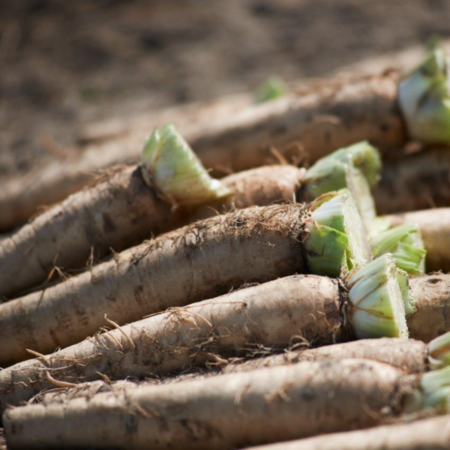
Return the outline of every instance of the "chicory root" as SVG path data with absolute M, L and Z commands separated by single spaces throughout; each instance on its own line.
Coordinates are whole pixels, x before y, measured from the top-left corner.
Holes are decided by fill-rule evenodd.
M 444 207 L 450 204 L 450 151 L 446 148 L 441 148 L 404 156 L 397 159 L 384 161 L 382 170 L 378 182 L 371 186 L 378 214 L 387 214 L 412 211 L 434 207 Z M 223 178 L 222 182 L 235 191 L 235 201 L 230 196 L 214 208 L 221 211 L 221 204 L 230 205 L 235 202 L 237 208 L 255 205 L 264 205 L 276 201 L 291 199 L 295 195 L 298 202 L 311 201 L 312 196 L 305 187 L 304 178 L 305 173 L 304 169 L 296 169 L 290 165 L 278 166 L 273 165 L 242 172 Z M 271 192 L 271 185 L 273 181 L 269 174 L 277 170 L 280 181 L 284 179 L 288 180 L 282 192 L 275 194 Z M 241 205 L 239 199 L 243 198 L 244 192 L 249 196 L 257 196 L 259 192 L 263 192 L 267 203 L 263 203 L 258 197 Z M 239 195 L 236 191 L 237 180 L 245 185 L 245 189 L 240 189 Z M 211 208 L 205 208 L 204 216 L 211 215 Z M 261 179 L 267 178 L 267 186 L 259 178 L 261 173 Z M 295 177 L 296 183 L 290 184 L 291 177 Z
M 307 361 L 314 362 L 348 359 L 367 359 L 385 363 L 409 373 L 421 373 L 427 371 L 433 363 L 439 365 L 438 361 L 434 359 L 426 343 L 414 339 L 394 338 L 381 338 L 377 339 L 367 339 L 322 346 L 323 347 L 301 349 L 301 342 L 298 343 L 300 350 L 288 350 L 283 353 L 255 358 L 242 362 L 238 359 L 234 362 L 227 364 L 220 370 L 224 373 L 231 373 L 248 371 L 260 368 L 294 364 Z M 436 354 L 439 353 L 434 349 Z
M 374 145 L 384 149 L 390 149 L 402 145 L 406 139 L 403 121 L 397 101 L 399 74 L 393 70 L 379 75 L 356 77 L 352 80 L 333 80 L 329 84 L 323 83 L 310 91 L 298 93 L 293 92 L 276 101 L 255 105 L 228 115 L 219 122 L 211 124 L 206 123 L 194 136 L 186 131 L 186 137 L 206 168 L 216 169 L 216 173 L 225 168 L 240 171 L 263 165 L 276 160 L 270 149 L 271 145 L 277 147 L 286 158 L 303 157 L 312 163 L 335 150 L 362 140 L 368 140 Z M 296 149 L 285 146 L 293 143 L 300 145 Z
M 13 234 L 0 241 L 0 295 L 9 297 L 44 282 L 56 265 L 64 271 L 85 266 L 93 251 L 94 261 L 102 256 L 112 248 L 116 251 L 135 245 L 148 237 L 193 221 L 205 218 L 237 208 L 291 201 L 295 198 L 299 203 L 313 199 L 304 182 L 306 170 L 287 165 L 263 167 L 231 175 L 221 180 L 223 185 L 232 190 L 233 194 L 220 200 L 196 207 L 171 209 L 169 204 L 158 197 L 153 188 L 146 185 L 137 169 L 127 167 L 105 174 L 106 180 L 69 197 L 66 201 L 53 207 Z M 450 156 L 446 148 L 408 156 L 402 159 L 385 163 L 381 180 L 373 189 L 379 213 L 413 210 L 435 204 L 442 206 L 450 202 Z M 444 226 L 438 219 L 420 231 L 428 236 L 429 270 L 450 270 L 450 264 L 442 253 L 445 246 L 434 246 L 431 229 Z M 435 235 L 445 239 L 445 230 L 437 229 Z
M 274 152 L 290 162 L 301 160 L 313 162 L 337 149 L 365 139 L 380 148 L 386 158 L 404 153 L 392 150 L 402 148 L 409 139 L 416 139 L 426 145 L 449 144 L 450 114 L 448 106 L 448 65 L 444 51 L 435 48 L 420 67 L 402 81 L 397 71 L 388 71 L 380 75 L 374 75 L 322 83 L 297 93 L 291 93 L 276 101 L 249 106 L 231 114 L 226 106 L 221 116 L 222 108 L 215 106 L 221 118 L 206 113 L 204 123 L 182 130 L 207 169 L 215 169 L 216 174 L 240 171 L 274 162 Z M 77 163 L 55 164 L 36 177 L 17 180 L 3 189 L 0 201 L 0 230 L 10 229 L 29 218 L 42 205 L 48 205 L 60 200 L 79 189 L 91 178 L 87 172 L 138 159 L 140 137 L 131 135 L 85 151 Z M 24 185 L 29 187 L 24 195 Z
M 293 365 L 262 369 L 170 384 L 143 386 L 127 390 L 99 394 L 92 397 L 77 398 L 62 405 L 31 405 L 7 410 L 2 416 L 8 443 L 12 448 L 54 447 L 92 447 L 163 448 L 184 446 L 182 448 L 230 448 L 303 438 L 319 434 L 373 427 L 402 414 L 410 399 L 421 398 L 427 399 L 432 393 L 423 382 L 425 376 L 409 375 L 389 365 L 367 360 L 348 359 L 340 361 L 306 362 Z M 437 374 L 446 380 L 447 373 Z M 413 409 L 422 409 L 420 404 Z
M 220 295 L 245 283 L 261 282 L 305 270 L 299 238 L 302 233 L 307 215 L 306 208 L 288 205 L 236 211 L 227 215 L 215 217 L 169 233 L 113 256 L 110 260 L 93 267 L 88 271 L 42 291 L 38 291 L 0 305 L 0 364 L 5 365 L 28 357 L 27 348 L 43 353 L 78 342 L 95 333 L 104 323 L 104 314 L 121 324 L 141 319 L 144 315 L 154 313 L 170 307 L 179 306 Z
M 117 252 L 138 244 L 154 235 L 193 221 L 213 216 L 217 210 L 222 212 L 235 208 L 243 208 L 251 206 L 267 206 L 276 202 L 292 202 L 301 185 L 303 171 L 292 166 L 268 166 L 225 177 L 221 183 L 234 193 L 223 199 L 193 208 L 173 208 L 171 204 L 161 199 L 153 187 L 147 186 L 138 167 L 124 167 L 105 174 L 106 179 L 71 196 L 66 200 L 43 213 L 13 234 L 0 241 L 0 296 L 9 297 L 46 281 L 56 266 L 65 271 L 81 268 L 89 262 L 96 262 L 112 249 Z
M 236 291 L 213 300 L 208 300 L 181 308 L 174 308 L 168 311 L 93 337 L 50 355 L 20 363 L 0 371 L 0 405 L 17 404 L 30 398 L 41 391 L 56 386 L 47 377 L 48 372 L 54 380 L 77 383 L 99 379 L 101 373 L 112 379 L 131 377 L 142 377 L 180 372 L 191 367 L 201 366 L 214 359 L 214 353 L 223 357 L 253 354 L 263 347 L 286 348 L 295 336 L 318 343 L 329 343 L 341 339 L 344 332 L 343 317 L 340 311 L 340 295 L 338 281 L 326 277 L 297 275 Z M 104 326 L 109 324 L 103 320 Z
M 446 272 L 450 271 L 450 208 L 437 208 L 435 209 L 395 214 L 384 217 L 394 227 L 409 223 L 418 225 L 420 231 L 424 246 L 427 251 L 426 258 L 426 265 L 427 271 L 442 271 Z
M 152 232 L 158 234 L 167 227 L 171 219 L 171 205 L 159 199 L 154 190 L 148 187 L 137 168 L 128 167 L 119 169 L 106 175 L 106 180 L 73 195 L 60 204 L 56 205 L 40 215 L 6 239 L 0 242 L 0 296 L 8 297 L 37 285 L 49 278 L 52 270 L 55 266 L 65 270 L 76 269 L 86 265 L 92 252 L 93 262 L 104 256 L 110 248 L 118 251 L 135 244 L 150 236 Z
M 399 148 L 406 140 L 405 130 L 396 99 L 399 76 L 395 71 L 380 75 L 360 77 L 350 82 L 346 80 L 324 83 L 310 92 L 292 93 L 276 101 L 250 106 L 232 114 L 228 112 L 219 120 L 212 120 L 208 115 L 202 127 L 182 128 L 185 136 L 207 169 L 212 168 L 223 174 L 277 162 L 271 147 L 277 147 L 288 161 L 305 161 L 313 162 L 337 149 L 365 139 L 383 149 Z M 37 211 L 38 206 L 54 204 L 80 189 L 93 179 L 92 172 L 118 164 L 138 161 L 141 153 L 141 143 L 145 136 L 132 135 L 86 149 L 78 161 L 54 164 L 37 175 L 15 180 L 3 188 L 0 197 L 0 230 L 8 230 L 24 222 Z
M 195 223 L 125 251 L 81 274 L 56 285 L 0 305 L 0 364 L 5 365 L 28 358 L 27 347 L 42 354 L 77 342 L 98 331 L 104 323 L 104 314 L 120 324 L 128 323 L 167 308 L 184 305 L 223 294 L 246 283 L 263 282 L 296 273 L 310 273 L 310 266 L 318 270 L 322 259 L 324 271 L 318 273 L 338 275 L 343 267 L 350 269 L 368 262 L 370 254 L 364 238 L 362 225 L 347 193 L 331 196 L 329 201 L 320 200 L 316 206 L 278 205 L 241 210 Z M 330 202 L 334 205 L 329 217 L 326 211 Z
M 99 258 L 111 248 L 118 251 L 140 242 L 151 235 L 197 220 L 202 219 L 237 208 L 243 208 L 255 205 L 265 206 L 273 203 L 290 201 L 295 198 L 299 202 L 311 200 L 311 195 L 305 188 L 304 177 L 305 171 L 290 165 L 281 166 L 267 166 L 235 174 L 222 179 L 222 184 L 232 190 L 233 194 L 223 199 L 193 208 L 171 209 L 170 205 L 157 196 L 154 189 L 146 185 L 138 169 L 128 168 L 118 169 L 105 181 L 72 196 L 61 204 L 50 209 L 15 233 L 0 242 L 0 282 L 0 295 L 8 296 L 46 281 L 55 265 L 66 270 L 84 266 L 94 250 L 94 257 Z M 440 245 L 448 234 L 446 216 L 447 208 L 404 215 L 392 215 L 392 223 L 398 225 L 409 222 L 423 224 L 420 228 L 428 252 L 427 265 L 428 270 L 450 270 L 450 255 L 446 256 L 446 245 Z M 389 193 L 383 181 L 385 175 L 390 173 L 391 162 L 384 166 L 381 184 L 375 187 L 375 195 L 378 200 L 377 207 L 382 211 L 390 211 L 389 202 L 397 202 L 398 197 Z M 400 160 L 405 164 L 396 164 L 398 168 L 412 167 L 408 183 L 411 188 L 420 183 L 417 170 L 419 165 L 428 170 L 426 164 L 407 164 L 421 155 L 416 155 Z M 448 202 L 450 198 L 449 168 L 442 164 L 443 150 L 439 154 L 433 174 L 437 176 L 441 172 L 446 181 L 439 184 L 441 193 L 449 186 Z M 418 196 L 402 195 L 405 200 L 400 210 L 417 204 L 410 202 Z M 397 187 L 402 175 L 393 170 L 399 177 L 393 177 Z
M 346 315 L 342 310 L 344 298 L 338 280 L 310 275 L 297 275 L 237 291 L 219 298 L 168 311 L 99 335 L 52 354 L 19 363 L 0 372 L 0 402 L 3 408 L 8 404 L 17 405 L 44 390 L 55 386 L 55 382 L 79 383 L 99 379 L 105 375 L 112 380 L 129 376 L 144 377 L 178 373 L 193 367 L 202 367 L 229 357 L 246 357 L 258 354 L 259 350 L 269 348 L 281 350 L 300 342 L 310 342 L 315 345 L 346 341 L 353 338 L 352 308 L 348 305 Z M 431 339 L 450 329 L 450 323 L 442 322 L 442 304 L 449 303 L 449 296 L 441 297 L 446 287 L 437 287 L 438 292 L 434 293 L 432 277 L 423 276 L 424 282 L 415 289 L 417 279 L 412 280 L 416 309 L 409 320 L 411 338 L 418 339 L 429 337 L 430 326 L 421 329 L 428 320 L 437 324 Z M 404 364 L 400 355 L 396 364 L 414 373 L 427 364 L 425 345 L 411 341 L 393 340 L 391 355 L 402 354 L 401 348 L 408 348 L 409 362 Z M 378 357 L 374 345 L 363 341 L 336 347 L 336 355 L 380 358 L 385 361 L 388 343 L 382 340 Z M 433 367 L 437 367 L 446 358 L 446 338 L 439 338 L 445 340 L 430 344 Z M 307 361 L 313 355 L 319 359 L 333 349 L 306 350 Z M 274 356 L 273 361 L 283 362 L 284 357 Z M 442 283 L 450 286 L 450 278 Z M 250 366 L 259 362 L 248 362 Z
M 276 348 L 259 347 L 243 349 L 228 359 L 224 351 L 220 353 L 211 353 L 204 359 L 208 361 L 205 366 L 187 366 L 191 369 L 177 374 L 145 378 L 145 382 L 138 378 L 129 378 L 122 380 L 112 379 L 105 374 L 98 380 L 86 382 L 78 382 L 77 378 L 72 378 L 73 386 L 69 387 L 72 382 L 66 381 L 67 387 L 58 386 L 58 374 L 54 372 L 48 389 L 43 389 L 28 401 L 49 404 L 55 402 L 65 402 L 69 399 L 85 396 L 91 396 L 99 392 L 109 392 L 117 389 L 121 390 L 124 383 L 128 385 L 127 389 L 131 389 L 143 383 L 173 383 L 201 377 L 207 377 L 221 374 L 247 372 L 253 370 L 262 368 L 296 364 L 302 362 L 338 361 L 344 359 L 367 359 L 384 363 L 400 369 L 407 373 L 419 374 L 434 368 L 444 367 L 448 362 L 448 353 L 446 349 L 449 339 L 448 332 L 434 343 L 428 345 L 423 342 L 412 339 L 392 338 L 369 339 L 340 343 L 313 348 L 308 348 L 306 342 L 299 337 L 299 343 L 292 339 L 292 347 L 279 354 Z M 259 352 L 263 355 L 270 352 L 269 356 L 254 356 Z M 240 353 L 248 353 L 248 356 L 235 356 Z M 47 369 L 52 373 L 52 368 Z M 441 339 L 445 342 L 437 342 Z
M 81 267 L 89 260 L 91 265 L 104 255 L 110 248 L 119 251 L 169 228 L 171 223 L 176 222 L 177 214 L 173 211 L 172 204 L 192 206 L 223 198 L 231 194 L 231 190 L 219 181 L 211 178 L 183 138 L 171 124 L 160 130 L 155 130 L 144 146 L 144 166 L 134 170 L 130 168 L 119 168 L 111 174 L 105 174 L 106 180 L 69 198 L 40 216 L 13 235 L 0 246 L 0 296 L 9 296 L 36 285 L 50 278 L 56 266 L 68 270 Z
M 119 168 L 103 182 L 72 196 L 61 204 L 52 208 L 21 229 L 0 246 L 0 296 L 7 297 L 33 287 L 47 280 L 56 272 L 56 268 L 68 271 L 82 267 L 88 261 L 93 264 L 110 250 L 120 251 L 140 242 L 152 234 L 157 234 L 203 216 L 214 214 L 214 206 L 222 211 L 233 206 L 239 208 L 256 205 L 263 206 L 280 200 L 289 201 L 295 200 L 297 191 L 304 198 L 311 192 L 316 198 L 319 194 L 346 188 L 348 183 L 356 195 L 354 199 L 361 200 L 360 190 L 353 187 L 354 173 L 360 173 L 362 178 L 359 184 L 368 185 L 365 176 L 374 184 L 380 167 L 378 151 L 366 143 L 361 143 L 333 153 L 306 172 L 290 167 L 269 170 L 259 169 L 230 177 L 222 182 L 211 178 L 187 143 L 171 124 L 160 129 L 156 129 L 144 145 L 143 164 L 139 169 Z M 307 191 L 298 191 L 302 179 Z M 374 203 L 369 192 L 363 200 Z M 363 175 L 357 167 L 365 169 Z
M 338 449 L 355 450 L 373 450 L 434 449 L 445 449 L 449 447 L 450 437 L 450 415 L 445 415 L 409 422 L 382 426 L 367 430 L 360 430 L 314 437 L 300 440 L 254 447 L 250 450 L 334 450 Z

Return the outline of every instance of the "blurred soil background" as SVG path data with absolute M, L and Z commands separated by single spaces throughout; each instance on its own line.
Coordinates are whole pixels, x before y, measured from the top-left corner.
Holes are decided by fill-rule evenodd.
M 89 124 L 109 120 L 132 119 L 162 106 L 214 99 L 223 95 L 251 90 L 269 76 L 277 74 L 289 81 L 330 75 L 340 68 L 426 42 L 435 35 L 445 38 L 450 36 L 450 2 L 443 0 L 378 0 L 368 1 L 346 0 L 126 0 L 72 0 L 0 0 L 0 179 L 4 181 L 18 174 L 37 169 L 51 161 L 81 151 L 80 136 Z

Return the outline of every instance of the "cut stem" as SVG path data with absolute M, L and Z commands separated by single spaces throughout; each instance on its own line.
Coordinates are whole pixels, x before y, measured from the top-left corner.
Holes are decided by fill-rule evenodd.
M 410 136 L 426 144 L 450 144 L 450 103 L 448 62 L 444 51 L 437 47 L 430 52 L 425 61 L 404 80 L 399 86 L 399 102 Z
M 404 225 L 385 230 L 372 237 L 371 242 L 372 251 L 375 258 L 387 253 L 392 253 L 397 263 L 397 266 L 409 274 L 414 275 L 425 273 L 425 263 L 426 251 L 424 247 L 418 224 L 404 224 Z
M 155 129 L 145 144 L 142 156 L 142 172 L 146 180 L 157 188 L 166 200 L 183 205 L 196 205 L 219 199 L 229 195 L 233 192 L 218 180 L 211 178 L 207 171 L 182 136 L 178 133 L 173 125 L 169 124 L 160 129 Z
M 310 205 L 311 219 L 306 225 L 308 236 L 304 243 L 309 268 L 312 273 L 336 277 L 356 267 L 362 267 L 370 261 L 371 256 L 362 222 L 350 192 L 345 189 L 339 192 L 334 192 L 321 196 Z
M 255 103 L 263 103 L 277 99 L 285 96 L 288 90 L 286 84 L 282 78 L 278 76 L 273 76 L 269 78 L 256 89 L 254 95 Z
M 428 345 L 428 351 L 429 355 L 428 358 L 431 369 L 436 369 L 441 368 L 450 364 L 450 332 L 448 332 L 432 340 Z
M 406 317 L 410 316 L 417 311 L 415 300 L 411 292 L 408 273 L 403 270 L 399 269 L 397 271 L 397 281 L 399 285 L 401 292 L 403 300 L 405 311 Z
M 366 231 L 368 233 L 370 232 L 372 225 L 376 218 L 376 209 L 374 200 L 367 180 L 362 171 L 354 167 L 350 163 L 347 170 L 347 186 L 352 195 L 357 209 L 360 215 Z
M 420 401 L 418 401 L 417 394 L 414 399 L 416 403 L 410 402 L 416 409 L 431 408 L 436 409 L 438 412 L 445 413 L 449 412 L 450 400 L 450 365 L 441 369 L 431 371 L 422 375 L 420 383 L 421 390 Z
M 395 260 L 392 255 L 386 254 L 373 261 L 357 272 L 348 276 L 346 282 L 349 289 L 350 311 L 349 318 L 357 338 L 398 337 L 408 337 L 408 330 L 405 315 L 405 304 L 409 304 L 411 300 L 408 295 L 409 290 L 403 283 L 402 287 L 399 282 L 399 270 L 395 264 Z
M 345 169 L 346 165 L 351 164 L 362 172 L 366 178 L 370 187 L 374 187 L 378 180 L 381 170 L 381 158 L 379 153 L 376 148 L 364 141 L 348 147 L 340 149 L 321 159 L 314 164 L 307 172 L 305 178 L 310 193 L 316 197 L 328 192 L 338 190 L 347 187 L 346 179 L 347 174 Z
M 336 151 L 330 155 L 320 160 L 308 170 L 305 176 L 305 181 L 307 190 L 313 197 L 317 197 L 328 192 L 335 191 L 345 188 L 348 188 L 352 194 L 356 205 L 367 230 L 369 230 L 372 223 L 376 215 L 374 202 L 371 193 L 371 188 L 377 183 L 381 169 L 381 159 L 377 150 L 366 142 L 359 143 Z

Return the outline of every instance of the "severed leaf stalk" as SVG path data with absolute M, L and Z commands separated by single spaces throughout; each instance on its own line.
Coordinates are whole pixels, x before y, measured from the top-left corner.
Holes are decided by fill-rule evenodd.
M 308 192 L 315 198 L 325 193 L 345 188 L 348 188 L 352 195 L 367 231 L 369 230 L 375 218 L 376 214 L 374 201 L 371 194 L 371 188 L 377 183 L 381 169 L 381 159 L 377 150 L 372 146 L 366 142 L 360 142 L 349 147 L 338 150 L 320 160 L 309 169 L 306 173 L 304 181 Z
M 344 279 L 349 290 L 349 319 L 357 338 L 402 337 L 408 338 L 408 332 L 405 315 L 405 304 L 411 309 L 410 303 L 412 299 L 409 295 L 409 287 L 404 282 L 406 278 L 401 278 L 402 272 L 396 266 L 394 256 L 387 254 L 374 260 L 359 271 L 351 273 Z M 403 283 L 401 287 L 399 280 Z
M 417 224 L 406 224 L 383 231 L 372 237 L 371 242 L 372 251 L 375 258 L 386 253 L 392 253 L 396 261 L 398 267 L 402 269 L 409 274 L 414 275 L 425 273 L 425 260 L 426 252 L 421 237 L 419 228 Z
M 410 136 L 426 144 L 450 144 L 450 110 L 449 71 L 447 58 L 445 52 L 439 48 L 435 48 L 428 55 L 425 61 L 404 80 L 399 84 L 399 102 Z
M 404 412 L 409 413 L 415 413 L 427 409 L 433 409 L 433 413 L 437 413 L 446 414 L 450 413 L 450 331 L 431 341 L 428 345 L 428 359 L 431 371 L 427 372 L 420 376 L 418 390 L 412 390 L 405 400 L 405 407 Z
M 414 299 L 412 295 L 409 283 L 409 278 L 408 273 L 398 267 L 397 274 L 397 281 L 399 285 L 401 292 L 404 304 L 406 318 L 412 314 L 417 310 Z
M 448 332 L 432 340 L 428 345 L 428 351 L 429 355 L 428 360 L 432 369 L 436 369 L 441 368 L 445 366 L 450 365 L 450 332 Z
M 272 76 L 259 86 L 257 88 L 254 93 L 255 103 L 263 103 L 277 99 L 285 96 L 288 90 L 286 84 L 282 78 L 278 76 Z
M 376 209 L 374 200 L 367 180 L 363 174 L 363 172 L 349 164 L 347 175 L 347 186 L 353 197 L 355 205 L 358 210 L 365 228 L 367 234 L 370 232 L 372 224 L 376 218 Z
M 441 369 L 433 370 L 422 375 L 420 383 L 421 391 L 422 408 L 432 408 L 436 409 L 440 412 L 445 413 L 449 411 L 450 403 L 450 366 L 447 366 Z
M 210 176 L 188 144 L 178 132 L 172 124 L 167 124 L 160 130 L 156 128 L 145 144 L 142 156 L 142 173 L 147 182 L 155 187 L 164 198 L 175 203 L 185 205 L 196 205 L 219 199 L 229 195 L 233 192 L 218 180 L 214 179 Z
M 314 201 L 310 206 L 311 218 L 306 225 L 307 238 L 304 243 L 308 263 L 311 273 L 335 277 L 356 267 L 362 267 L 370 261 L 371 255 L 361 219 L 349 191 L 345 189 L 341 191 L 325 194 Z
M 413 391 L 406 397 L 405 401 L 404 412 L 409 413 L 414 413 L 432 408 L 433 413 L 446 414 L 450 412 L 450 365 L 445 367 L 429 371 L 420 376 L 418 389 Z
M 369 237 L 372 238 L 385 231 L 391 228 L 392 225 L 390 220 L 388 218 L 381 216 L 377 217 L 376 217 L 372 224 L 371 229 L 370 227 Z
M 307 172 L 305 178 L 310 193 L 316 197 L 327 192 L 338 190 L 347 187 L 346 182 L 346 178 L 347 174 L 345 168 L 348 163 L 352 163 L 354 167 L 360 170 L 364 175 L 370 187 L 374 187 L 379 178 L 381 170 L 381 158 L 379 153 L 376 148 L 372 146 L 367 142 L 363 141 L 345 148 L 340 149 L 321 159 L 314 164 Z

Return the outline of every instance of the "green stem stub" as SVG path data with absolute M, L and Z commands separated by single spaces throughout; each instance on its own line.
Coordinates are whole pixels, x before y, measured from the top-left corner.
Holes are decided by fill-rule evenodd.
M 142 156 L 142 172 L 145 179 L 158 190 L 162 197 L 171 202 L 183 205 L 195 205 L 205 203 L 225 197 L 233 193 L 230 189 L 222 185 L 221 181 L 211 178 L 210 176 L 190 147 L 173 125 L 169 124 L 160 129 L 155 129 L 145 144 Z
M 441 368 L 445 366 L 450 365 L 450 332 L 448 332 L 431 341 L 428 345 L 428 358 L 430 365 L 431 369 L 436 369 Z
M 386 254 L 376 259 L 358 271 L 348 275 L 345 281 L 349 290 L 349 300 L 351 305 L 349 309 L 349 318 L 357 338 L 401 337 L 408 338 L 408 332 L 405 315 L 405 305 L 409 300 L 406 296 L 405 287 L 400 286 L 398 277 L 399 273 L 392 255 Z
M 377 150 L 366 142 L 360 142 L 349 147 L 338 150 L 320 160 L 309 169 L 306 173 L 304 181 L 308 192 L 315 198 L 328 192 L 336 191 L 341 189 L 348 188 L 352 195 L 356 206 L 360 214 L 367 232 L 375 219 L 376 214 L 374 201 L 371 194 L 371 188 L 377 183 L 381 169 L 381 159 Z
M 409 278 L 408 273 L 403 270 L 398 268 L 397 273 L 397 281 L 399 285 L 401 292 L 405 310 L 406 317 L 410 316 L 417 310 L 414 299 L 412 295 L 409 283 Z
M 376 209 L 374 200 L 367 180 L 362 171 L 348 164 L 347 179 L 347 186 L 352 195 L 357 209 L 360 215 L 366 231 L 366 233 L 369 233 L 376 218 Z
M 303 241 L 310 272 L 315 274 L 335 277 L 356 267 L 361 267 L 371 260 L 370 250 L 367 241 L 363 224 L 348 189 L 323 195 L 317 199 L 310 205 L 311 217 L 306 225 L 307 238 Z
M 421 381 L 422 401 L 422 408 L 433 408 L 442 413 L 448 413 L 450 404 L 450 365 L 441 369 L 431 371 L 422 375 Z
M 348 147 L 340 149 L 321 159 L 314 164 L 307 172 L 304 180 L 310 193 L 316 197 L 328 192 L 335 191 L 348 187 L 347 179 L 348 175 L 347 166 L 350 164 L 355 168 L 360 170 L 366 179 L 370 189 L 375 186 L 379 178 L 381 170 L 381 158 L 377 149 L 364 141 Z
M 380 216 L 375 218 L 371 226 L 369 234 L 371 240 L 377 236 L 379 234 L 391 228 L 392 225 L 391 220 L 385 217 L 380 217 Z
M 399 84 L 399 102 L 410 136 L 426 144 L 450 144 L 450 91 L 448 62 L 444 51 L 437 47 L 430 52 L 425 61 L 404 80 Z
M 397 266 L 409 274 L 414 275 L 425 273 L 425 260 L 426 252 L 421 237 L 419 228 L 417 224 L 405 224 L 400 226 L 380 232 L 373 236 L 371 240 L 371 246 L 373 254 L 375 258 L 386 253 L 392 253 L 397 261 Z
M 278 99 L 285 96 L 288 90 L 286 84 L 282 78 L 278 76 L 272 76 L 263 83 L 255 90 L 254 95 L 255 103 L 263 103 Z
M 428 345 L 428 360 L 430 365 L 431 371 L 422 375 L 420 381 L 420 391 L 413 393 L 406 399 L 405 408 L 406 412 L 414 412 L 431 408 L 438 413 L 446 414 L 450 412 L 450 331 L 432 340 Z

